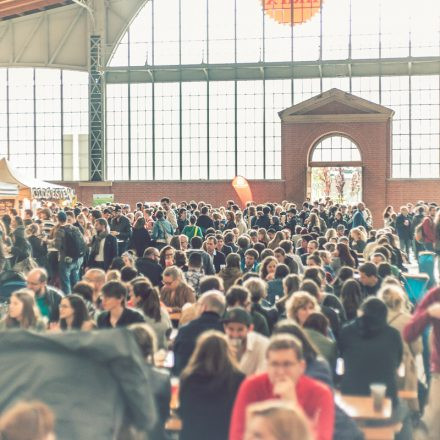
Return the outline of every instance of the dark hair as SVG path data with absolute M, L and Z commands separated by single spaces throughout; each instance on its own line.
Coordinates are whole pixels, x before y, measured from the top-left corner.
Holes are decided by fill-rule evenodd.
M 311 279 L 304 279 L 300 286 L 300 291 L 303 291 L 308 293 L 312 296 L 319 302 L 319 300 L 320 288 L 316 282 Z
M 227 255 L 226 260 L 226 267 L 229 268 L 240 268 L 241 259 L 239 254 L 235 253 L 231 253 Z
M 329 322 L 327 318 L 321 313 L 317 312 L 312 312 L 307 318 L 303 324 L 303 327 L 306 328 L 312 329 L 319 332 L 320 333 L 325 336 L 328 336 L 328 332 Z
M 160 251 L 160 255 L 159 264 L 163 267 L 161 268 L 165 268 L 166 252 L 171 250 L 173 253 L 173 257 L 174 259 L 175 250 L 172 246 L 168 245 L 165 245 Z
M 86 281 L 80 281 L 73 286 L 72 292 L 82 297 L 85 301 L 89 301 L 92 302 L 93 300 L 93 295 L 94 289 L 92 284 Z
M 314 281 L 320 289 L 325 276 L 325 272 L 323 275 L 323 271 L 316 267 L 307 267 L 304 272 L 303 281 L 307 280 L 308 279 Z
M 188 265 L 197 268 L 201 268 L 202 266 L 202 256 L 200 253 L 196 252 L 191 252 L 188 261 Z
M 188 261 L 187 260 L 186 254 L 185 252 L 180 250 L 176 250 L 174 256 L 175 265 L 180 268 L 186 266 Z
M 113 258 L 113 259 L 110 265 L 109 270 L 116 270 L 121 271 L 121 270 L 125 265 L 123 258 L 118 256 L 118 257 Z
M 157 322 L 161 322 L 161 315 L 159 294 L 156 288 L 152 286 L 151 282 L 147 278 L 142 278 L 132 284 L 133 293 L 135 297 L 139 299 L 138 307 L 141 309 L 145 316 L 150 318 Z
M 201 249 L 203 244 L 203 240 L 202 238 L 198 236 L 195 236 L 191 238 L 191 248 L 194 249 Z
M 288 275 L 289 275 L 290 271 L 287 265 L 283 264 L 279 264 L 276 266 L 274 278 L 283 279 Z
M 181 378 L 182 386 L 185 386 L 186 382 L 191 380 L 198 383 L 201 379 L 209 381 L 209 386 L 218 389 L 232 389 L 236 383 L 236 376 L 239 371 L 235 358 L 231 351 L 226 335 L 217 331 L 210 330 L 203 333 L 198 339 L 195 348 L 186 368 L 182 371 Z
M 220 277 L 213 275 L 208 275 L 210 276 L 205 276 L 201 278 L 199 286 L 200 294 L 200 295 L 208 291 L 213 290 L 222 291 L 223 289 L 222 279 Z
M 357 311 L 361 303 L 362 299 L 362 294 L 361 287 L 358 281 L 354 279 L 347 279 L 343 284 L 341 290 L 341 301 L 346 313 L 348 319 L 350 320 L 355 319 L 357 315 Z
M 295 321 L 288 319 L 284 319 L 276 324 L 273 329 L 273 335 L 284 334 L 289 334 L 299 339 L 302 344 L 303 352 L 306 363 L 312 362 L 317 358 L 319 354 L 318 350 L 301 327 L 295 323 Z
M 129 266 L 125 266 L 120 270 L 121 276 L 121 281 L 126 282 L 128 282 L 132 280 L 138 276 L 138 272 L 136 269 Z
M 367 277 L 376 276 L 377 278 L 377 268 L 374 264 L 370 262 L 366 262 L 359 267 L 359 272 L 360 272 L 364 273 Z
M 102 288 L 101 290 L 104 297 L 120 299 L 124 302 L 127 294 L 127 289 L 124 283 L 123 283 L 119 281 L 110 281 L 106 283 L 105 283 Z
M 133 228 L 136 229 L 141 229 L 145 227 L 146 222 L 144 218 L 145 217 L 139 217 L 136 221 Z
M 63 298 L 68 300 L 74 312 L 74 316 L 72 324 L 72 329 L 81 330 L 83 323 L 90 319 L 89 315 L 84 299 L 80 295 L 72 294 L 67 296 Z M 65 319 L 60 319 L 60 328 L 66 331 L 67 327 L 67 323 Z
M 387 277 L 388 276 L 393 276 L 392 270 L 392 266 L 388 263 L 387 262 L 383 262 L 378 265 L 377 269 L 379 277 L 383 279 Z
M 239 286 L 233 286 L 226 292 L 226 303 L 228 307 L 237 306 L 237 304 L 242 307 L 245 307 L 250 299 L 250 291 L 246 288 Z
M 351 254 L 348 246 L 344 243 L 337 243 L 337 245 L 336 245 L 340 261 L 343 266 L 355 267 L 355 261 Z

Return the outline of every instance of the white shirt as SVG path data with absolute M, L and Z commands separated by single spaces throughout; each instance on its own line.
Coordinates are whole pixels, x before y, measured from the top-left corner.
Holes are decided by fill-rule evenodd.
M 103 262 L 104 260 L 104 252 L 105 238 L 100 241 L 99 251 L 96 257 L 95 256 L 95 261 L 99 262 Z
M 265 371 L 266 367 L 266 350 L 269 343 L 269 339 L 261 334 L 251 331 L 247 336 L 246 348 L 240 360 L 239 364 L 240 368 L 247 376 Z

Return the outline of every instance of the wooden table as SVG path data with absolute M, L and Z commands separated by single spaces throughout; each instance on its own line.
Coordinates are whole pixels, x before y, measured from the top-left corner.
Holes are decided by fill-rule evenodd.
M 373 400 L 370 396 L 356 396 L 337 394 L 335 396 L 335 401 L 341 409 L 342 409 L 352 418 L 357 421 L 385 421 L 391 419 L 392 411 L 392 404 L 391 399 L 385 398 L 382 411 L 378 412 L 374 411 Z

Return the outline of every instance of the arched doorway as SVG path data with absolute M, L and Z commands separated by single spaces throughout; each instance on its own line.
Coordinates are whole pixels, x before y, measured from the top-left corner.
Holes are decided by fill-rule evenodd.
M 328 197 L 340 203 L 355 203 L 362 200 L 362 160 L 359 148 L 351 139 L 346 136 L 339 134 L 331 134 L 320 139 L 311 149 L 309 160 L 307 186 L 307 195 L 313 200 L 319 200 Z

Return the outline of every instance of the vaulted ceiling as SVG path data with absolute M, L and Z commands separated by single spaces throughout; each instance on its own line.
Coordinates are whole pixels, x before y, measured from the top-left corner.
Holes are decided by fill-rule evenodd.
M 73 0 L 0 0 L 0 20 L 5 20 L 33 13 L 39 12 L 61 6 L 73 3 Z

